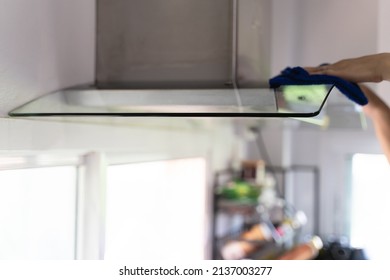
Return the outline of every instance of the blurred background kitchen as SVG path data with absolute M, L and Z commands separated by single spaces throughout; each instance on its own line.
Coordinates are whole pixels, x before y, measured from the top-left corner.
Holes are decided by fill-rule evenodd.
M 186 53 L 168 54 L 179 59 L 173 63 L 172 72 L 148 72 L 150 65 L 168 65 L 149 47 L 147 38 L 139 45 L 132 45 L 125 32 L 148 38 L 158 38 L 151 21 L 139 23 L 143 11 L 154 20 L 177 19 L 179 24 L 163 31 L 178 40 L 157 46 L 163 50 L 182 45 L 180 40 L 193 19 L 203 32 L 186 37 L 188 48 L 207 48 L 209 55 L 196 57 L 200 62 L 190 81 L 210 83 L 224 78 L 223 67 L 224 52 L 232 51 L 224 42 L 232 39 L 228 28 L 232 17 L 238 21 L 238 52 L 243 56 L 237 70 L 241 84 L 261 86 L 271 77 L 287 66 L 308 66 L 390 50 L 390 2 L 385 0 L 253 0 L 191 0 L 148 1 L 102 0 L 0 0 L 0 259 L 279 259 L 387 259 L 390 228 L 386 222 L 390 209 L 388 202 L 390 175 L 388 163 L 382 154 L 371 123 L 356 106 L 337 92 L 332 93 L 320 117 L 311 119 L 271 118 L 44 118 L 8 117 L 11 110 L 45 94 L 65 88 L 131 78 L 140 79 L 143 85 L 156 87 L 153 79 L 181 73 L 180 83 L 185 85 L 192 72 L 183 63 L 187 58 Z M 371 85 L 385 101 L 390 102 L 389 84 Z M 130 57 L 125 48 L 144 49 L 147 56 Z M 138 64 L 127 77 L 120 74 L 128 61 Z M 206 28 L 209 21 L 215 30 Z M 245 57 L 246 52 L 258 55 Z M 211 75 L 207 82 L 202 75 Z M 190 22 L 179 22 L 186 17 Z

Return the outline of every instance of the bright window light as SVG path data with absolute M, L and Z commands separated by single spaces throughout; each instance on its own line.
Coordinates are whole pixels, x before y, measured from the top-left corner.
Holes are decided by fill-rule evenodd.
M 355 154 L 352 160 L 352 203 L 351 240 L 351 246 L 354 247 L 364 248 L 369 259 L 390 259 L 389 249 L 390 237 L 390 224 L 387 219 L 390 212 L 390 205 L 389 201 L 390 195 L 390 166 L 384 155 L 362 154 Z
M 109 166 L 107 177 L 106 251 L 105 259 L 131 259 L 135 260 L 150 259 L 158 260 L 175 259 L 193 260 L 205 258 L 206 190 L 206 170 L 204 158 L 189 159 Z
M 18 260 L 39 259 L 47 260 L 52 259 L 74 259 L 75 251 L 75 212 L 76 206 L 75 202 L 76 194 L 76 167 L 54 167 L 8 170 L 0 171 L 0 259 L 14 259 Z

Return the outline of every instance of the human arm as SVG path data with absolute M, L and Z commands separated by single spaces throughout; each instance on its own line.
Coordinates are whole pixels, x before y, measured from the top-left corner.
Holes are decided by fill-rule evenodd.
M 368 104 L 362 107 L 364 114 L 372 120 L 374 125 L 376 135 L 378 139 L 384 153 L 387 159 L 390 164 L 390 109 L 384 101 L 378 96 L 368 87 L 363 85 L 359 85 L 364 93 L 368 99 Z
M 310 74 L 320 74 L 336 76 L 352 82 L 358 83 L 365 82 L 380 82 L 385 80 L 390 81 L 390 53 L 379 53 L 360 57 L 341 60 L 335 63 L 316 67 L 304 67 Z
M 390 53 L 379 53 L 360 57 L 341 60 L 335 63 L 316 67 L 306 67 L 305 69 L 311 74 L 320 74 L 336 76 L 355 83 L 390 81 Z M 363 113 L 373 121 L 376 134 L 385 155 L 390 163 L 390 109 L 385 102 L 378 97 L 371 89 L 363 85 L 359 84 L 359 85 L 366 96 L 368 100 L 368 104 L 363 107 Z

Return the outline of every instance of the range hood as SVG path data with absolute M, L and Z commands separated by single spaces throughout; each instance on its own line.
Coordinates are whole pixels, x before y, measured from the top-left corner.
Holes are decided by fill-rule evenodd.
M 137 116 L 194 117 L 202 116 L 217 117 L 310 117 L 319 115 L 332 88 L 332 85 L 291 87 L 285 87 L 275 90 L 267 88 L 270 75 L 270 19 L 271 0 L 97 0 L 97 26 L 96 83 L 90 86 L 65 89 L 45 95 L 10 112 L 10 116 L 16 117 L 25 116 L 120 116 L 133 117 Z

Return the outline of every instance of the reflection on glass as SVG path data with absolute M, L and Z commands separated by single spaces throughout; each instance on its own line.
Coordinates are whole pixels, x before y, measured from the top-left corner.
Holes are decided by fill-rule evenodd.
M 279 110 L 281 112 L 302 112 L 306 113 L 313 112 L 317 112 L 322 105 L 324 101 L 325 101 L 330 90 L 330 86 L 326 85 L 310 85 L 302 86 L 293 85 L 289 86 L 285 86 L 280 90 L 276 91 Z

